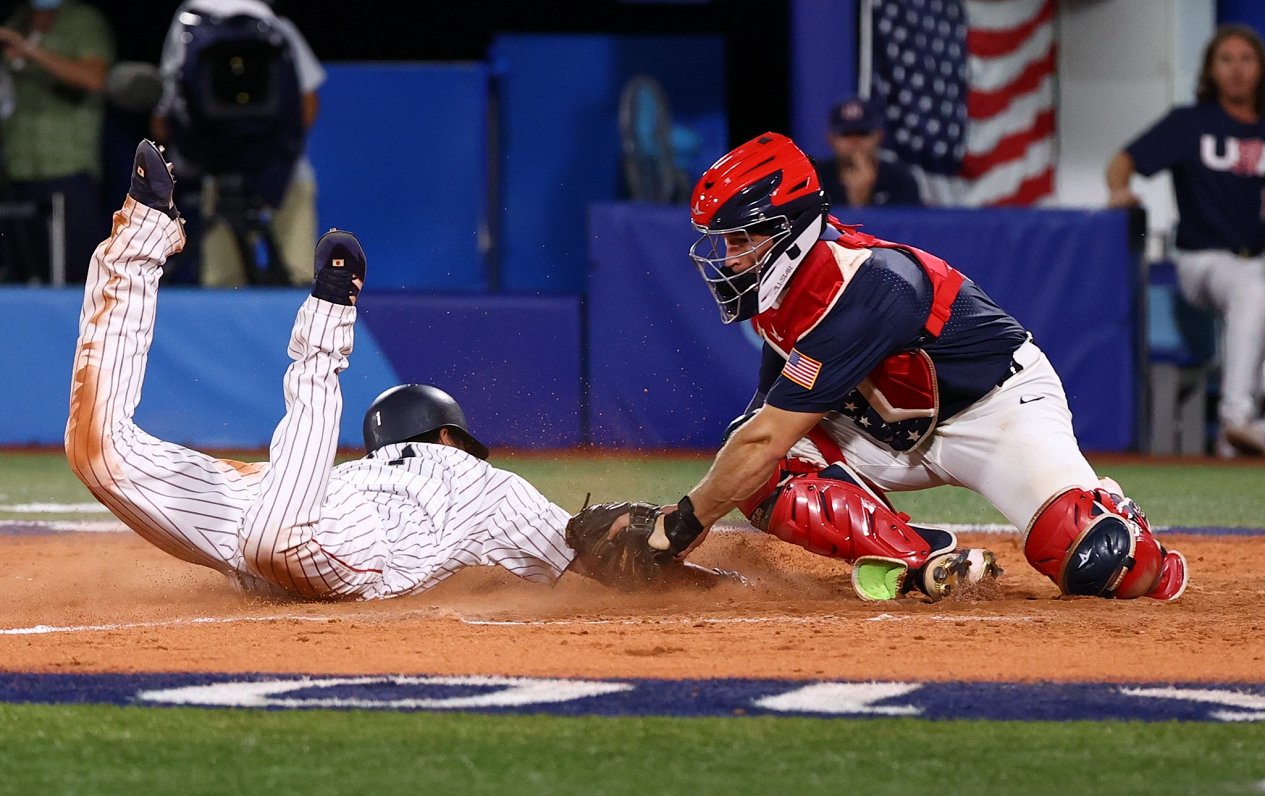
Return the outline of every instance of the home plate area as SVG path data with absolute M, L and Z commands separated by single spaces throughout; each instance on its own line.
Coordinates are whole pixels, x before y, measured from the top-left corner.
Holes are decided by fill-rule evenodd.
M 1261 632 L 1259 568 L 1243 550 L 1256 544 L 1228 534 L 1164 532 L 1164 543 L 1183 551 L 1191 561 L 1192 583 L 1178 603 L 1066 598 L 1024 561 L 1017 534 L 962 532 L 962 544 L 994 548 L 1005 571 L 995 591 L 931 603 L 915 596 L 876 605 L 856 598 L 847 565 L 753 533 L 716 533 L 695 555 L 699 563 L 742 570 L 753 584 L 630 594 L 610 590 L 570 573 L 552 588 L 527 583 L 497 569 L 466 569 L 424 594 L 384 601 L 343 603 L 266 602 L 234 592 L 219 574 L 172 558 L 130 533 L 31 531 L 0 535 L 0 603 L 7 607 L 0 625 L 0 701 L 285 709 L 335 708 L 620 715 L 891 717 L 1063 720 L 1108 718 L 1216 722 L 1259 721 L 1265 714 L 1265 632 Z

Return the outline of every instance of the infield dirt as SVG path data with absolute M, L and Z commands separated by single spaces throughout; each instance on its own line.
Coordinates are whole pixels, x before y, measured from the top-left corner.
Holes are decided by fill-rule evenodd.
M 464 570 L 428 593 L 388 601 L 314 604 L 268 602 L 237 594 L 218 573 L 173 559 L 130 533 L 79 533 L 0 537 L 0 668 L 13 672 L 254 672 L 330 674 L 472 674 L 577 677 L 872 679 L 1035 681 L 1039 680 L 1259 682 L 1265 673 L 1264 546 L 1259 538 L 1163 535 L 1163 543 L 1186 554 L 1193 574 L 1187 593 L 1175 604 L 1059 597 L 1054 586 L 1025 563 L 1017 535 L 963 534 L 962 544 L 994 548 L 1005 571 L 995 589 L 933 604 L 911 597 L 885 604 L 863 603 L 852 592 L 847 564 L 816 556 L 761 534 L 734 531 L 713 533 L 692 560 L 741 570 L 754 585 L 630 595 L 611 591 L 570 573 L 552 588 L 529 584 L 496 569 Z

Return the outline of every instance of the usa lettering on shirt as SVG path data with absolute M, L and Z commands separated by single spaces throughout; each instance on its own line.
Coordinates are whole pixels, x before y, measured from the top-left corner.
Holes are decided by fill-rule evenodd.
M 1211 134 L 1203 134 L 1200 138 L 1200 161 L 1210 170 L 1227 172 L 1242 176 L 1265 176 L 1265 142 L 1258 138 L 1245 138 L 1225 137 L 1223 145 L 1218 146 L 1218 136 Z

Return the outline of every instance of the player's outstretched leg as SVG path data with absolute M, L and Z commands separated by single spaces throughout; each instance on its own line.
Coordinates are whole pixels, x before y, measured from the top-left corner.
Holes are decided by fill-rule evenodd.
M 168 215 L 175 179 L 155 143 L 143 139 L 136 149 L 128 198 L 114 215 L 111 236 L 97 246 L 89 266 L 74 365 L 70 408 L 65 443 L 71 469 L 99 499 L 133 528 L 143 524 L 136 509 L 121 492 L 116 466 L 128 457 L 116 446 L 122 432 L 130 434 L 152 337 L 158 284 L 166 258 L 184 248 L 184 229 Z
M 763 488 L 757 490 L 738 506 L 757 528 L 817 554 L 849 561 L 853 566 L 853 584 L 858 596 L 867 601 L 889 600 L 917 590 L 935 602 L 964 587 L 999 577 L 1002 573 L 993 552 L 980 548 L 958 549 L 956 536 L 947 530 L 909 523 L 909 516 L 897 511 L 883 494 L 840 458 L 825 468 L 809 460 L 785 458 Z
M 237 549 L 236 530 L 240 515 L 234 512 L 231 482 L 241 481 L 239 472 L 200 453 L 152 437 L 136 426 L 133 417 L 140 395 L 153 333 L 159 283 L 166 260 L 184 247 L 185 233 L 172 200 L 175 179 L 157 144 L 143 139 L 136 148 L 128 196 L 113 218 L 111 235 L 96 248 L 89 266 L 75 358 L 65 445 L 70 468 L 92 493 L 124 523 L 159 548 L 188 561 L 224 570 Z M 222 508 L 223 516 L 211 516 L 205 506 Z
M 240 536 L 247 572 L 299 596 L 322 598 L 357 595 L 376 577 L 372 563 L 361 560 L 371 546 L 359 544 L 350 530 L 317 538 L 338 442 L 342 403 L 338 374 L 346 368 L 353 345 L 356 302 L 365 277 L 366 257 L 358 239 L 348 231 L 330 230 L 318 242 L 314 251 L 315 277 L 311 297 L 305 300 L 297 315 L 288 348 L 292 361 L 284 377 L 286 412 L 273 435 L 269 451 L 269 467 L 262 480 L 260 497 L 245 512 Z M 358 508 L 346 504 L 355 497 L 341 495 L 330 500 L 339 504 L 340 527 L 359 527 L 351 516 Z

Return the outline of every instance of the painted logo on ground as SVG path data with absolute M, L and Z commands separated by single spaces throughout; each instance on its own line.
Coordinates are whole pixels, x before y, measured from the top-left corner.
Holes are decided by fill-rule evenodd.
M 1108 720 L 1226 722 L 1265 722 L 1265 684 L 1219 685 L 1202 683 L 1174 684 L 1034 683 L 785 681 L 745 679 L 687 680 L 599 680 L 466 676 L 349 676 L 116 674 L 66 675 L 0 673 L 0 701 L 45 704 L 105 704 L 220 708 L 408 710 L 622 716 L 732 716 L 899 717 L 1035 721 Z

